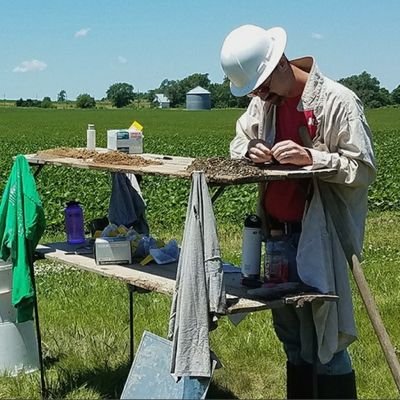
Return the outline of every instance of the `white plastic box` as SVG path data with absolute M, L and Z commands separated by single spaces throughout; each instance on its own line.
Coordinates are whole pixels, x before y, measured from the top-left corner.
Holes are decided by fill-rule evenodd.
M 143 153 L 143 133 L 138 131 L 125 129 L 115 129 L 111 130 L 107 130 L 107 148 L 110 150 L 114 150 L 123 152 L 131 154 L 139 154 Z
M 125 238 L 113 237 L 104 237 L 102 238 L 96 238 L 95 243 L 95 258 L 96 264 L 100 265 L 109 264 L 132 264 L 132 259 L 131 246 L 130 241 Z

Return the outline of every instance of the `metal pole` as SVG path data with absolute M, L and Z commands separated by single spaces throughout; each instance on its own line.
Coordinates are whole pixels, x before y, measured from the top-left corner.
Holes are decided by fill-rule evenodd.
M 31 244 L 28 240 L 27 245 L 29 250 L 30 258 L 29 263 L 30 273 L 32 285 L 34 292 L 34 296 L 33 300 L 34 304 L 35 324 L 38 349 L 39 361 L 40 374 L 41 388 L 41 396 L 42 400 L 45 400 L 47 397 L 47 390 L 45 378 L 44 364 L 43 360 L 41 335 L 40 326 L 38 306 L 37 297 L 37 289 L 36 285 L 34 268 L 35 252 L 36 249 L 32 248 Z M 44 166 L 44 164 L 39 165 L 34 174 L 35 181 Z
M 35 323 L 37 340 L 39 360 L 40 373 L 41 389 L 41 397 L 43 400 L 47 398 L 47 392 L 45 378 L 44 365 L 42 351 L 42 344 L 40 326 L 38 306 L 37 299 L 37 291 L 36 287 L 34 270 L 33 259 L 30 263 L 30 271 L 33 289 L 34 289 L 34 296 L 33 300 L 34 304 Z
M 42 164 L 38 165 L 38 166 L 34 173 L 34 178 L 36 179 L 39 174 L 43 168 L 44 166 L 44 164 Z
M 132 365 L 134 358 L 134 297 L 133 293 L 135 289 L 135 286 L 128 284 L 129 298 L 129 314 L 130 316 L 129 321 L 130 341 L 130 364 Z
M 318 387 L 318 373 L 317 369 L 318 357 L 318 344 L 317 335 L 315 327 L 315 325 L 313 325 L 312 347 L 312 353 L 313 351 L 312 358 L 313 356 L 312 365 L 312 391 L 313 399 L 317 399 L 319 398 Z M 307 306 L 311 316 L 312 314 L 312 303 L 308 302 L 306 306 Z
M 220 186 L 219 186 L 212 196 L 211 200 L 213 204 L 214 204 L 214 203 L 217 199 L 224 191 L 226 186 L 222 185 Z

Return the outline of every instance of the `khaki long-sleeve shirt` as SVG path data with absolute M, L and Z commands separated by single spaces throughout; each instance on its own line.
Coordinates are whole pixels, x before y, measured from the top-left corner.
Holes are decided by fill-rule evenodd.
M 334 175 L 313 180 L 313 196 L 305 211 L 303 219 L 303 228 L 298 248 L 297 263 L 299 275 L 304 283 L 317 288 L 324 293 L 336 293 L 340 299 L 338 303 L 313 304 L 313 314 L 317 336 L 319 358 L 322 363 L 328 362 L 334 353 L 343 349 L 356 339 L 356 330 L 353 312 L 346 257 L 343 248 L 351 248 L 353 253 L 360 257 L 363 241 L 367 208 L 368 186 L 375 180 L 376 170 L 370 129 L 366 120 L 361 102 L 353 92 L 342 85 L 324 77 L 311 57 L 305 57 L 290 62 L 310 74 L 297 109 L 306 112 L 315 117 L 309 124 L 316 124 L 316 134 L 312 141 L 312 146 L 309 150 L 313 160 L 312 165 L 305 167 L 310 169 L 333 168 L 338 172 Z M 231 158 L 241 158 L 246 154 L 248 143 L 251 139 L 264 139 L 270 148 L 275 142 L 275 117 L 276 107 L 255 97 L 244 114 L 238 119 L 236 126 L 236 135 L 230 146 Z M 305 360 L 312 361 L 312 354 L 302 354 Z

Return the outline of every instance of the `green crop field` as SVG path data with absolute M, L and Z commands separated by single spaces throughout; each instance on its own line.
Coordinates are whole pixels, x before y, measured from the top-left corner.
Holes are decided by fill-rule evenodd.
M 69 268 L 62 268 L 49 260 L 36 263 L 38 292 L 49 398 L 86 399 L 119 398 L 129 370 L 129 328 L 128 297 L 126 287 L 119 282 Z M 87 123 L 95 123 L 97 132 L 97 146 L 106 146 L 106 129 L 128 127 L 134 119 L 144 126 L 146 152 L 196 157 L 203 156 L 228 156 L 229 143 L 234 134 L 235 122 L 243 110 L 214 110 L 207 112 L 193 112 L 182 110 L 133 110 L 21 109 L 0 107 L 0 188 L 2 192 L 12 165 L 12 156 L 60 146 L 85 147 Z M 395 348 L 400 348 L 400 328 L 397 320 L 400 301 L 400 252 L 399 248 L 400 194 L 400 108 L 388 108 L 368 111 L 367 117 L 372 129 L 378 165 L 378 176 L 369 193 L 370 214 L 368 218 L 363 263 L 365 273 Z M 285 398 L 283 350 L 273 333 L 270 312 L 251 313 L 236 327 L 226 318 L 221 319 L 218 328 L 211 333 L 212 348 L 223 363 L 223 367 L 216 372 L 208 396 L 215 398 Z M 47 229 L 43 240 L 63 239 L 63 209 L 67 200 L 77 199 L 84 205 L 86 221 L 107 214 L 111 183 L 107 173 L 46 166 L 38 176 L 37 185 L 46 211 Z M 357 375 L 359 398 L 397 398 L 398 394 L 361 300 L 354 287 L 354 299 L 359 339 L 350 349 Z M 147 214 L 152 234 L 166 240 L 173 238 L 181 239 L 190 182 L 156 177 L 145 177 L 142 187 L 147 204 Z M 236 263 L 240 262 L 241 229 L 245 214 L 255 211 L 256 185 L 245 185 L 227 189 L 214 205 L 224 259 Z M 152 293 L 136 295 L 135 339 L 138 344 L 144 328 L 165 338 L 167 332 L 170 297 Z M 40 398 L 39 373 L 35 373 L 14 377 L 0 376 L 0 398 Z

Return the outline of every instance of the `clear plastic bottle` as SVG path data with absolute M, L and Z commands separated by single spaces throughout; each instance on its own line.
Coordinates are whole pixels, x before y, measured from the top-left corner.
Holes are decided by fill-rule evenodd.
M 288 259 L 286 253 L 286 242 L 282 238 L 282 232 L 279 230 L 271 230 L 270 235 L 266 243 L 265 263 L 264 274 L 264 281 L 267 283 L 283 283 L 288 281 L 288 274 L 289 270 L 288 265 Z
M 95 150 L 96 148 L 96 134 L 95 125 L 93 124 L 88 124 L 87 133 L 87 149 L 90 150 Z
M 75 201 L 68 202 L 64 211 L 65 215 L 65 224 L 67 239 L 68 244 L 79 244 L 85 242 L 84 223 L 83 209 L 79 203 Z

